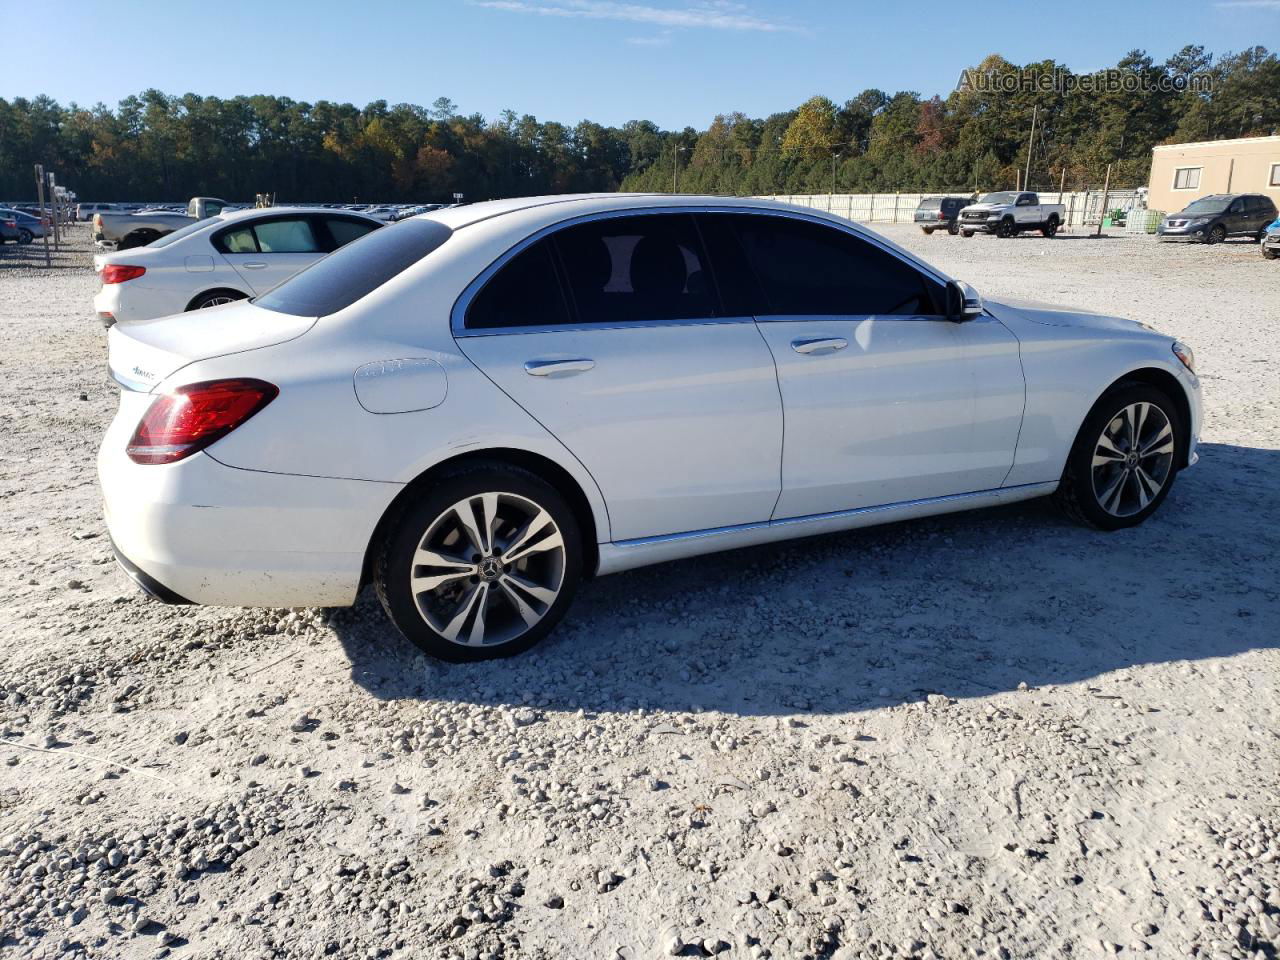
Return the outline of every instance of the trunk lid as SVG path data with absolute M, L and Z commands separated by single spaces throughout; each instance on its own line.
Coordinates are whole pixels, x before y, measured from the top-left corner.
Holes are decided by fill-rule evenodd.
M 108 365 L 111 376 L 125 389 L 138 392 L 149 392 L 174 373 L 193 362 L 273 346 L 301 336 L 315 324 L 316 317 L 300 317 L 259 308 L 247 300 L 221 306 L 145 321 L 114 325 L 108 332 Z

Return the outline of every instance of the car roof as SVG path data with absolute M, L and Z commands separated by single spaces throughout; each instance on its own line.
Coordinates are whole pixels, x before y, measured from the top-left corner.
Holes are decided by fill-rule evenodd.
M 792 212 L 800 212 L 844 223 L 843 218 L 834 217 L 816 208 L 804 207 L 761 198 L 697 195 L 623 193 L 602 193 L 598 194 L 572 194 L 526 197 L 487 201 L 429 211 L 417 215 L 414 219 L 432 219 L 456 230 L 473 224 L 527 211 L 541 210 L 551 222 L 612 211 L 679 208 L 768 209 Z
M 337 214 L 346 214 L 354 217 L 372 222 L 379 222 L 374 218 L 366 216 L 358 211 L 346 210 L 338 210 L 317 206 L 292 206 L 280 205 L 271 207 L 245 209 L 221 212 L 211 219 L 218 219 L 224 222 L 235 222 L 259 216 L 302 214 L 320 214 L 330 216 Z

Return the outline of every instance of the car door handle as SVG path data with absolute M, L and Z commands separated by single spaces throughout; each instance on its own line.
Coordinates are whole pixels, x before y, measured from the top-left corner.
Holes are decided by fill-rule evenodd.
M 795 352 L 806 355 L 820 355 L 833 353 L 848 347 L 848 341 L 844 338 L 835 337 L 833 338 L 801 338 L 792 341 L 791 346 Z
M 261 269 L 266 267 L 268 263 L 261 261 L 250 261 L 243 263 L 243 266 L 248 269 Z
M 594 368 L 596 361 L 586 358 L 576 358 L 572 359 L 558 359 L 530 360 L 524 364 L 525 372 L 532 376 L 547 377 L 564 377 L 586 372 Z

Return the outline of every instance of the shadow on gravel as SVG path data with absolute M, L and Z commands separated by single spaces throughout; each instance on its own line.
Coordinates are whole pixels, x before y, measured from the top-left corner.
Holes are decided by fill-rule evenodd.
M 940 694 L 956 698 L 1086 680 L 1133 665 L 1223 657 L 1280 644 L 1280 554 L 1280 451 L 1207 443 L 1195 468 L 1181 475 L 1160 513 L 1141 527 L 1111 535 L 1075 526 L 1045 500 L 716 555 L 605 577 L 585 585 L 565 622 L 541 647 L 514 659 L 456 666 L 425 659 L 395 632 L 368 591 L 353 609 L 335 611 L 332 621 L 351 663 L 352 679 L 381 699 L 424 698 L 491 704 L 524 704 L 558 710 L 707 709 L 742 715 L 848 712 Z

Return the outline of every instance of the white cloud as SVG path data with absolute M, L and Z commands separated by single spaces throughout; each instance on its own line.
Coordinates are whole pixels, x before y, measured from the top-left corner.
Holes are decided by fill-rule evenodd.
M 653 47 L 670 46 L 672 39 L 669 31 L 666 31 L 661 34 L 649 36 L 635 36 L 626 38 L 626 43 L 636 46 L 647 47 Z
M 1217 7 L 1237 8 L 1249 8 L 1280 11 L 1280 0 L 1224 0 L 1215 4 Z
M 502 11 L 550 17 L 607 20 L 646 24 L 669 28 L 695 28 L 734 31 L 777 32 L 801 32 L 801 28 L 793 24 L 769 19 L 754 14 L 745 5 L 727 0 L 703 0 L 677 7 L 662 7 L 642 3 L 620 2 L 616 0 L 472 0 L 474 5 Z

